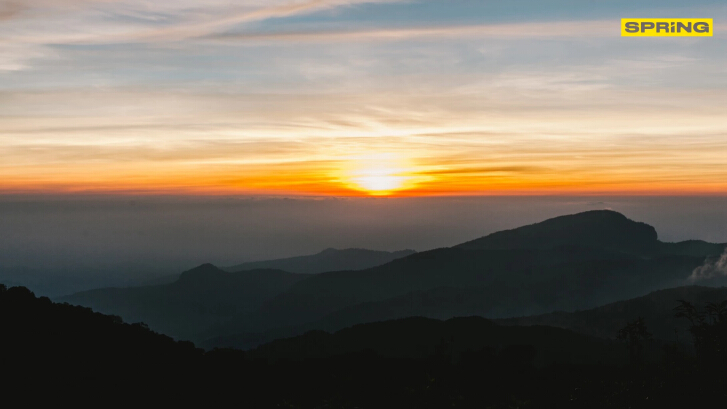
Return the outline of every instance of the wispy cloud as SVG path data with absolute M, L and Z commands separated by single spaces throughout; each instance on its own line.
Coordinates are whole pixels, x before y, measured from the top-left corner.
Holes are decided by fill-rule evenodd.
M 215 0 L 200 2 L 181 1 L 177 2 L 156 2 L 89 0 L 70 0 L 58 2 L 38 0 L 22 3 L 9 3 L 4 9 L 0 9 L 0 19 L 21 20 L 28 29 L 17 27 L 4 37 L 24 42 L 91 44 L 111 44 L 115 43 L 176 41 L 208 35 L 233 26 L 276 18 L 281 18 L 366 3 L 391 3 L 399 0 L 276 0 L 266 2 L 254 1 L 231 2 Z M 73 25 L 74 30 L 68 30 L 69 25 Z
M 416 38 L 437 38 L 441 39 L 466 37 L 481 38 L 549 38 L 568 37 L 573 38 L 596 37 L 614 37 L 618 35 L 619 27 L 611 20 L 599 20 L 597 21 L 569 21 L 468 25 L 400 28 L 379 28 L 360 30 L 302 31 L 294 32 L 272 32 L 228 33 L 209 35 L 208 39 L 223 41 L 301 41 L 322 42 L 359 41 L 388 41 L 404 40 Z
M 19 2 L 8 1 L 6 2 L 0 3 L 0 22 L 12 19 L 18 16 L 25 7 Z
M 233 27 L 239 27 L 273 18 L 283 18 L 369 3 L 392 3 L 402 0 L 274 0 L 265 2 L 250 0 L 231 3 L 224 0 L 157 2 L 147 2 L 135 0 L 30 0 L 26 1 L 11 1 L 0 3 L 0 71 L 13 71 L 27 68 L 30 61 L 39 57 L 39 50 L 46 45 L 84 45 L 141 44 L 161 44 L 208 36 L 222 32 Z M 8 50 L 12 50 L 14 55 L 10 56 Z

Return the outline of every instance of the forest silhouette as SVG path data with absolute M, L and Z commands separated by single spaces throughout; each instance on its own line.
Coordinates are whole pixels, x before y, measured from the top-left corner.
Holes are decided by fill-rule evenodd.
M 693 338 L 693 348 L 655 341 L 648 336 L 648 323 L 638 317 L 624 326 L 618 334 L 623 341 L 601 339 L 547 326 L 502 326 L 478 317 L 443 320 L 413 318 L 359 325 L 332 334 L 316 330 L 297 337 L 276 341 L 249 351 L 221 349 L 206 351 L 151 331 L 144 323 L 126 324 L 119 317 L 100 314 L 86 308 L 51 302 L 47 297 L 38 298 L 26 288 L 0 286 L 0 316 L 5 390 L 41 402 L 71 401 L 83 405 L 110 402 L 158 402 L 167 404 L 194 403 L 213 405 L 235 402 L 244 407 L 322 408 L 327 407 L 413 407 L 430 408 L 453 407 L 539 408 L 694 407 L 725 399 L 725 388 L 726 302 L 696 306 L 687 301 L 674 300 L 674 320 L 688 320 Z

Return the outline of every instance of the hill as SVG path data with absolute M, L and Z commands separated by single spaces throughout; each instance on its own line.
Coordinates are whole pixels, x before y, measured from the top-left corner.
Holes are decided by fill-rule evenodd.
M 717 257 L 723 253 L 727 248 L 727 243 L 710 243 L 700 240 L 689 240 L 675 243 L 660 243 L 660 253 L 667 254 L 682 255 L 700 257 Z
M 253 311 L 265 301 L 284 291 L 308 276 L 277 270 L 264 269 L 233 273 L 224 271 L 210 264 L 204 264 L 181 274 L 175 283 L 152 286 L 125 288 L 107 288 L 82 292 L 59 298 L 59 301 L 89 307 L 97 311 L 121 316 L 127 321 L 134 322 L 143 321 L 156 331 L 184 339 L 193 339 L 200 332 L 237 314 L 242 314 Z
M 328 248 L 316 254 L 278 259 L 247 262 L 227 267 L 220 267 L 223 271 L 234 272 L 261 269 L 273 269 L 302 274 L 315 274 L 329 271 L 356 270 L 366 269 L 387 263 L 395 259 L 400 258 L 416 253 L 414 250 L 404 250 L 389 252 L 354 248 L 348 249 L 338 249 Z M 140 286 L 156 285 L 173 283 L 179 278 L 179 274 L 158 277 L 144 282 Z
M 249 351 L 246 356 L 251 359 L 264 359 L 270 361 L 312 359 L 369 351 L 384 357 L 414 359 L 425 359 L 442 352 L 441 348 L 446 348 L 446 352 L 454 362 L 459 361 L 464 353 L 491 348 L 495 351 L 509 345 L 531 345 L 536 353 L 535 362 L 538 367 L 556 363 L 588 363 L 607 362 L 613 364 L 625 364 L 622 346 L 616 343 L 579 334 L 566 330 L 542 326 L 516 327 L 498 325 L 489 320 L 479 317 L 460 317 L 444 321 L 420 317 L 411 317 L 402 319 L 357 325 L 331 333 L 320 331 L 310 331 L 300 336 L 272 341 Z
M 689 245 L 659 242 L 653 227 L 630 220 L 618 213 L 610 211 L 593 211 L 547 220 L 541 223 L 490 235 L 457 246 L 422 252 L 367 270 L 323 273 L 297 283 L 285 292 L 266 302 L 253 314 L 237 317 L 217 334 L 207 333 L 211 336 L 263 332 L 273 328 L 294 327 L 319 322 L 334 314 L 341 326 L 353 325 L 361 319 L 392 319 L 419 313 L 436 318 L 447 318 L 460 314 L 475 314 L 495 318 L 538 314 L 560 309 L 571 310 L 592 308 L 610 302 L 638 296 L 654 290 L 684 285 L 691 272 L 721 245 Z M 435 302 L 418 311 L 412 307 L 409 294 L 423 294 Z
M 311 275 L 285 273 L 276 269 L 230 273 L 209 265 L 193 286 L 182 278 L 173 284 L 132 289 L 117 289 L 77 294 L 62 300 L 97 308 L 101 311 L 120 315 L 129 321 L 143 320 L 156 330 L 197 341 L 210 339 L 253 338 L 263 342 L 271 338 L 259 334 L 270 333 L 279 336 L 295 335 L 309 329 L 322 328 L 333 330 L 360 323 L 418 315 L 441 319 L 462 315 L 478 315 L 495 318 L 541 314 L 557 310 L 571 311 L 593 308 L 607 303 L 639 296 L 654 290 L 684 285 L 693 270 L 704 263 L 706 257 L 721 253 L 721 245 L 702 242 L 661 243 L 654 228 L 611 211 L 593 211 L 546 220 L 540 223 L 489 235 L 457 246 L 426 251 L 395 259 L 383 265 L 356 271 L 332 271 Z M 329 252 L 334 258 L 348 254 L 344 251 Z M 258 344 L 235 341 L 234 345 L 254 346 Z
M 18 399 L 31 399 L 35 402 L 72 399 L 78 403 L 91 403 L 123 391 L 131 396 L 166 390 L 166 386 L 186 384 L 185 377 L 189 372 L 200 369 L 204 352 L 188 342 L 176 342 L 169 337 L 152 332 L 143 324 L 126 324 L 117 316 L 104 315 L 82 307 L 54 303 L 45 297 L 38 298 L 25 287 L 7 288 L 0 283 L 0 325 L 2 329 L 2 371 L 5 375 L 3 385 L 6 395 L 12 393 Z M 122 393 L 118 398 L 125 401 Z
M 0 315 L 2 358 L 6 399 L 23 399 L 46 405 L 69 399 L 82 406 L 97 404 L 112 396 L 118 403 L 160 402 L 176 405 L 223 405 L 233 401 L 245 407 L 274 408 L 356 407 L 360 408 L 405 407 L 523 407 L 614 408 L 627 407 L 704 406 L 724 398 L 724 372 L 719 365 L 717 371 L 706 371 L 688 356 L 667 355 L 668 361 L 647 352 L 645 360 L 625 366 L 627 351 L 617 343 L 556 328 L 540 326 L 501 326 L 480 317 L 458 318 L 445 321 L 414 318 L 359 325 L 332 334 L 316 330 L 297 337 L 278 340 L 246 352 L 222 349 L 204 352 L 188 342 L 178 342 L 149 330 L 144 324 L 125 324 L 120 318 L 96 313 L 87 308 L 53 303 L 47 298 L 37 298 L 27 288 L 0 286 Z M 659 351 L 659 344 L 647 344 L 644 352 Z
M 269 320 L 277 316 L 273 313 L 290 314 L 280 318 L 281 325 L 265 327 L 261 321 L 262 331 L 247 330 L 256 327 L 256 322 L 230 321 L 225 328 L 216 328 L 202 344 L 205 348 L 220 347 L 250 348 L 276 338 L 293 336 L 315 329 L 334 331 L 360 323 L 374 322 L 416 316 L 440 319 L 474 315 L 492 318 L 501 318 L 534 314 L 559 310 L 575 311 L 585 306 L 594 307 L 618 300 L 636 297 L 662 286 L 682 283 L 698 260 L 675 256 L 650 260 L 637 259 L 621 260 L 598 260 L 569 263 L 559 263 L 538 266 L 539 277 L 528 276 L 521 271 L 512 272 L 510 283 L 503 279 L 484 285 L 473 285 L 461 287 L 445 286 L 413 291 L 381 300 L 364 301 L 325 310 L 325 304 L 319 307 L 320 315 L 300 318 L 312 304 L 302 297 L 297 312 L 284 309 L 281 300 L 288 301 L 289 293 L 284 293 L 262 306 L 255 314 L 264 311 Z
M 361 270 L 384 264 L 396 259 L 417 253 L 413 250 L 405 250 L 390 252 L 354 248 L 348 249 L 338 249 L 328 248 L 316 254 L 264 261 L 248 262 L 228 267 L 222 267 L 223 270 L 232 272 L 256 269 L 277 269 L 300 274 L 314 274 L 331 271 L 354 270 Z
M 501 231 L 455 246 L 464 249 L 539 249 L 550 248 L 566 245 L 576 245 L 639 255 L 655 254 L 659 245 L 655 228 L 645 223 L 632 221 L 621 214 L 613 211 L 603 210 L 595 210 L 572 215 L 560 216 L 538 223 L 509 230 Z
M 683 286 L 653 292 L 641 297 L 616 302 L 588 310 L 571 312 L 559 311 L 540 315 L 503 319 L 496 322 L 505 325 L 545 325 L 567 329 L 592 336 L 604 338 L 614 338 L 619 330 L 625 323 L 638 317 L 643 317 L 647 326 L 656 338 L 669 342 L 677 341 L 691 343 L 691 336 L 688 332 L 689 321 L 682 319 L 674 318 L 674 309 L 678 304 L 678 300 L 688 301 L 698 306 L 702 306 L 708 302 L 719 302 L 727 300 L 727 287 L 718 288 L 698 286 Z

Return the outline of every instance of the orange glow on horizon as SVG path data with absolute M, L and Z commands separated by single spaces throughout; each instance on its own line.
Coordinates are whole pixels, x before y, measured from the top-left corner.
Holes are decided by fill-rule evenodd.
M 384 196 L 392 197 L 510 195 L 727 195 L 727 182 L 719 183 L 712 181 L 698 184 L 672 181 L 662 182 L 651 182 L 639 180 L 610 180 L 606 178 L 587 180 L 542 177 L 518 178 L 510 176 L 490 177 L 434 177 L 415 173 L 399 173 L 389 168 L 375 168 L 356 173 L 335 177 L 325 173 L 272 172 L 268 174 L 255 172 L 235 177 L 225 173 L 169 174 L 150 175 L 128 174 L 123 175 L 91 174 L 72 179 L 61 177 L 47 177 L 4 179 L 0 185 L 0 194 L 80 194 L 85 193 L 116 194 L 243 195 L 272 195 L 360 197 Z
M 504 195 L 727 195 L 727 179 L 717 177 L 722 170 L 716 170 L 713 177 L 703 179 L 704 171 L 698 168 L 685 169 L 677 179 L 671 170 L 639 166 L 629 169 L 588 162 L 559 164 L 555 159 L 492 161 L 483 160 L 481 164 L 466 158 L 408 157 L 400 151 L 381 152 L 360 150 L 358 154 L 341 156 L 334 160 L 307 160 L 272 163 L 187 162 L 179 161 L 112 162 L 82 166 L 71 164 L 51 164 L 29 168 L 20 167 L 0 169 L 0 194 L 85 194 L 89 193 L 197 195 L 270 195 L 293 196 L 390 197 Z

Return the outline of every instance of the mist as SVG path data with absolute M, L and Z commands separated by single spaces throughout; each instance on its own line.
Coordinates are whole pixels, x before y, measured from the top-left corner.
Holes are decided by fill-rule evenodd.
M 696 281 L 727 277 L 727 247 L 720 257 L 711 259 L 707 259 L 703 265 L 693 270 L 692 274 L 689 278 L 692 282 Z
M 597 209 L 615 210 L 634 220 L 654 225 L 662 242 L 698 239 L 714 242 L 727 242 L 727 197 L 498 197 L 376 198 L 175 197 L 169 196 L 8 196 L 0 197 L 0 279 L 13 284 L 27 285 L 42 293 L 54 295 L 101 286 L 137 285 L 155 277 L 179 272 L 207 262 L 222 266 L 248 261 L 312 254 L 327 248 L 362 248 L 390 251 L 408 249 L 420 251 L 450 246 L 500 230 L 513 228 L 561 215 Z

